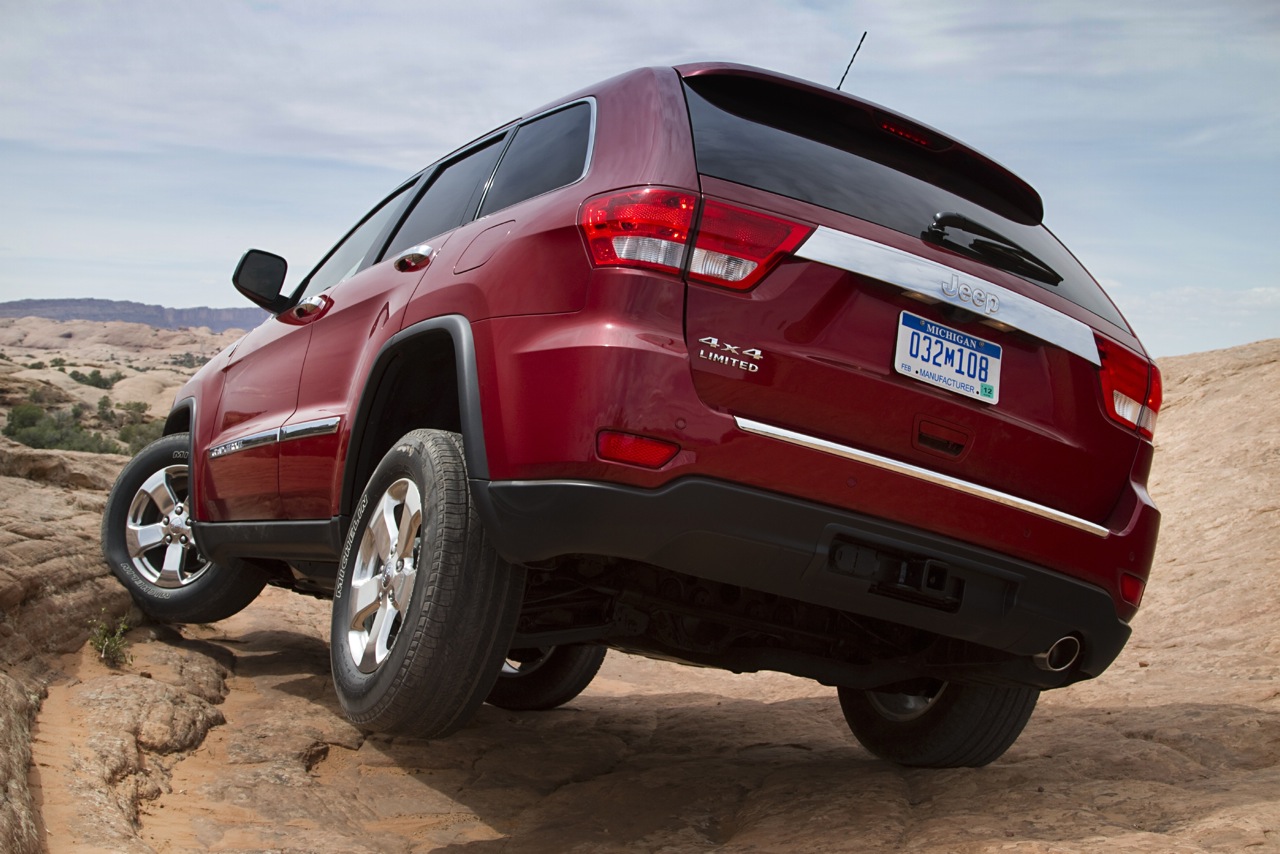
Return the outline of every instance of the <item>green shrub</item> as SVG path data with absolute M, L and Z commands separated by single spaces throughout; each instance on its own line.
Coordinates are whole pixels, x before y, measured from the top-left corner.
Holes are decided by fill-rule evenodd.
M 149 409 L 149 404 L 141 401 L 129 401 L 116 404 L 115 408 L 124 413 L 124 419 L 126 424 L 142 424 Z
M 58 368 L 62 367 L 66 365 L 66 360 L 61 357 L 57 357 L 52 359 L 49 363 L 51 367 Z
M 125 424 L 119 431 L 119 439 L 126 444 L 130 454 L 136 454 L 149 444 L 160 438 L 163 432 L 164 423 L 159 420 L 148 422 Z
M 32 448 L 83 451 L 99 453 L 122 453 L 121 446 L 99 433 L 88 433 L 78 422 L 72 413 L 58 411 L 47 414 L 39 405 L 29 403 L 15 405 L 10 411 L 8 420 L 2 434 Z
M 100 370 L 95 368 L 88 375 L 76 370 L 70 371 L 68 375 L 74 380 L 83 384 L 102 389 L 109 389 L 126 376 L 118 370 L 107 376 L 103 375 Z
M 203 356 L 199 356 L 190 352 L 185 352 L 172 358 L 169 363 L 177 366 L 191 369 L 200 367 L 209 361 L 208 357 Z
M 113 629 L 101 618 L 105 616 L 105 609 L 100 617 L 91 621 L 89 642 L 91 646 L 99 655 L 100 659 L 110 667 L 115 668 L 132 661 L 132 656 L 127 650 L 128 642 L 124 636 L 130 628 L 126 617 L 121 617 Z

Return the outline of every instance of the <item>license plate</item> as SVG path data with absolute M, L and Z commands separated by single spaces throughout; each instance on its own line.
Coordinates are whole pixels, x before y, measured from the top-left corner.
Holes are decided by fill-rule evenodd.
M 993 404 L 998 402 L 1002 348 L 998 345 L 904 311 L 900 316 L 896 345 L 895 364 L 896 371 L 931 385 L 980 401 Z

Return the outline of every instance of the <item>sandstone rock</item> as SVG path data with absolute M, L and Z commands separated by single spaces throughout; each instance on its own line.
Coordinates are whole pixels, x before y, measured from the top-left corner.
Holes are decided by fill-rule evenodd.
M 1165 515 L 1156 568 L 1128 650 L 1102 678 L 1045 695 L 1024 735 L 1002 760 L 985 769 L 909 770 L 871 759 L 849 736 L 830 688 L 778 674 L 733 675 L 612 654 L 591 688 L 565 708 L 547 713 L 513 713 L 486 706 L 463 732 L 434 742 L 366 736 L 341 717 L 328 676 L 328 603 L 271 588 L 243 613 L 214 626 L 144 627 L 129 633 L 133 663 L 115 674 L 79 645 L 103 603 L 114 620 L 129 604 L 98 558 L 97 527 L 103 492 L 121 458 L 94 464 L 65 454 L 63 473 L 0 459 L 19 474 L 0 477 L 0 834 L 20 851 L 286 851 L 313 852 L 465 850 L 472 852 L 795 851 L 1236 851 L 1273 846 L 1280 833 L 1280 589 L 1276 585 L 1280 480 L 1280 340 L 1164 361 L 1167 401 L 1157 426 L 1158 453 L 1151 488 Z M 33 797 L 21 775 L 29 721 L 38 703 Z M 68 340 L 54 327 L 40 334 L 79 344 L 97 333 L 77 328 Z M 73 487 L 74 471 L 98 472 L 97 486 Z

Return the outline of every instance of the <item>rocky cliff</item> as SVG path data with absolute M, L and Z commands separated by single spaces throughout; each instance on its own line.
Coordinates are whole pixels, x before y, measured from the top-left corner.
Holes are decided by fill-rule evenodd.
M 87 298 L 83 299 L 28 299 L 0 303 L 0 317 L 37 317 L 61 321 L 81 320 L 94 321 L 119 321 L 144 324 L 156 328 L 170 329 L 207 327 L 214 332 L 223 332 L 229 329 L 250 329 L 261 323 L 267 316 L 265 312 L 255 307 L 221 308 L 196 307 L 192 308 L 174 308 L 128 301 Z

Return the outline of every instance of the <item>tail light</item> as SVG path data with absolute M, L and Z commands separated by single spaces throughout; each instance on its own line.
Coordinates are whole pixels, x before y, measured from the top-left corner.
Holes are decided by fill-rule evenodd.
M 640 188 L 634 190 L 595 197 L 583 204 L 580 224 L 586 237 L 593 262 L 598 266 L 624 266 L 654 269 L 677 273 L 683 268 L 684 253 L 697 204 L 696 196 L 687 192 L 658 188 Z
M 1132 428 L 1136 428 L 1141 435 L 1152 439 L 1157 414 L 1162 402 L 1162 380 L 1158 367 L 1144 358 L 1108 340 L 1096 337 L 1101 360 L 1100 381 L 1108 414 L 1113 420 Z
M 795 250 L 814 229 L 769 215 L 732 206 L 709 199 L 705 204 L 695 241 L 689 275 L 691 279 L 740 290 L 752 288 L 785 255 Z
M 595 197 L 584 203 L 580 222 L 594 263 L 598 266 L 631 266 L 679 273 L 685 266 L 685 250 L 692 238 L 692 254 L 688 261 L 688 276 L 692 280 L 745 291 L 757 284 L 787 253 L 793 252 L 814 229 L 761 212 L 748 210 L 713 200 L 705 201 L 695 233 L 692 228 L 698 197 L 683 191 L 660 188 L 643 188 Z

